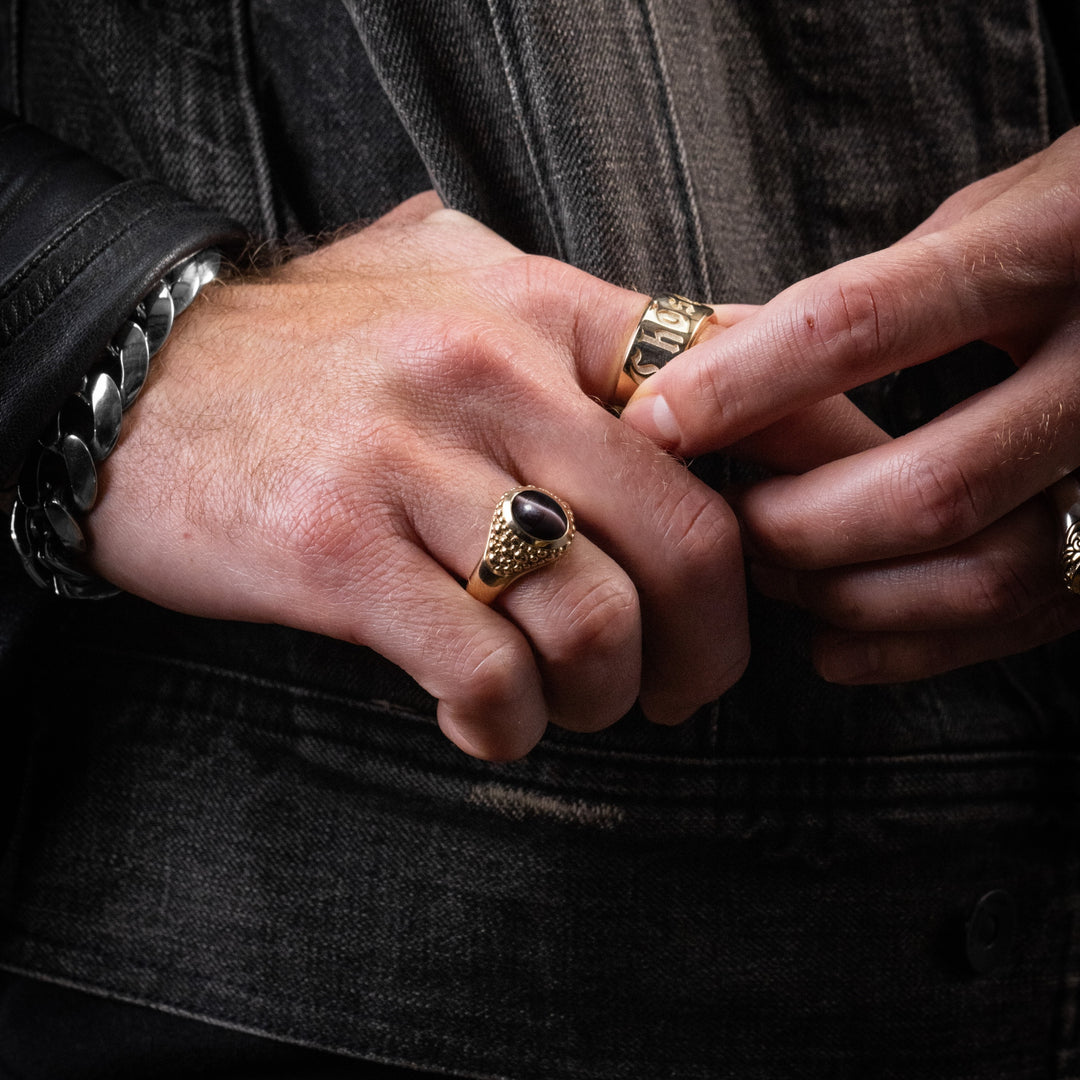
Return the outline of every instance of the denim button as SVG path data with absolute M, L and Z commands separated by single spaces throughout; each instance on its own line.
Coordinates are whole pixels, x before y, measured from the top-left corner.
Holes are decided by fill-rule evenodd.
M 986 973 L 1008 960 L 1012 953 L 1016 938 L 1017 922 L 1017 909 L 1013 896 L 1005 890 L 994 890 L 985 894 L 978 900 L 966 925 L 966 950 L 967 958 L 973 971 L 980 974 Z

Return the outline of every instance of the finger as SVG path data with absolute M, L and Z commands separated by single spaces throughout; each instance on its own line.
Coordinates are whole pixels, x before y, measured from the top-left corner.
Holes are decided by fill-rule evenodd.
M 1042 166 L 1042 154 L 1034 154 L 1010 167 L 969 184 L 945 200 L 928 218 L 902 238 L 899 243 L 951 227 L 1009 190 L 1019 181 L 1038 171 Z
M 625 572 L 581 533 L 574 540 L 573 550 L 554 567 L 527 575 L 499 598 L 496 606 L 528 635 L 536 654 L 551 722 L 574 731 L 596 731 L 608 726 L 629 712 L 638 696 L 641 679 L 642 651 L 641 621 L 637 591 Z
M 815 403 L 762 430 L 751 434 L 730 449 L 732 454 L 776 472 L 799 474 L 835 459 L 857 453 L 888 441 L 889 436 L 851 401 L 841 394 Z M 702 343 L 758 312 L 761 305 L 724 304 L 713 305 L 715 316 L 704 328 L 698 340 Z
M 291 625 L 372 648 L 408 673 L 436 700 L 439 728 L 465 753 L 488 760 L 512 760 L 524 756 L 542 738 L 548 719 L 540 675 L 529 640 L 510 621 L 466 595 L 461 585 L 425 552 L 397 534 L 365 542 L 343 503 L 341 509 L 326 511 L 324 521 L 311 523 L 309 540 L 292 539 L 291 547 L 305 550 L 311 574 L 300 581 L 287 565 L 278 577 L 264 575 L 250 618 L 277 621 L 276 612 L 288 611 Z M 217 562 L 213 569 L 221 594 L 237 589 L 251 593 L 248 562 L 239 558 L 233 571 Z
M 529 641 L 512 624 L 471 601 L 456 582 L 443 575 L 433 601 L 433 588 L 423 588 L 423 597 L 413 596 L 413 603 L 423 617 L 404 619 L 397 642 L 401 645 L 387 649 L 384 638 L 379 647 L 390 660 L 409 672 L 438 702 L 437 715 L 440 728 L 460 749 L 475 757 L 491 760 L 513 760 L 526 755 L 542 737 L 548 720 L 541 679 Z M 417 566 L 416 584 L 433 586 L 436 575 L 429 564 L 423 569 Z
M 889 436 L 843 395 L 838 395 L 807 407 L 741 440 L 729 450 L 734 456 L 753 461 L 775 472 L 793 474 L 800 474 L 837 459 L 860 453 L 889 441 Z
M 699 342 L 705 340 L 716 333 L 716 329 L 728 328 L 754 314 L 760 309 L 760 305 L 728 303 L 729 304 L 710 304 L 714 312 L 711 322 L 715 328 L 710 330 L 708 323 L 703 329 L 699 338 Z
M 1056 640 L 1080 628 L 1080 599 L 1062 588 L 1061 594 L 1015 622 L 975 630 L 969 629 L 903 633 L 854 634 L 846 631 L 826 629 L 815 638 L 813 649 L 815 667 L 827 681 L 844 684 L 895 683 L 930 677 L 983 661 L 1015 654 Z
M 1080 387 L 1073 372 L 1077 347 L 1074 328 L 1067 328 L 1015 375 L 914 432 L 863 453 L 825 465 L 801 477 L 778 477 L 740 494 L 737 507 L 752 545 L 772 562 L 805 569 L 845 565 L 914 554 L 954 544 L 980 531 L 1075 468 L 1080 458 Z
M 586 400 L 563 406 L 568 432 L 580 434 L 601 423 L 593 438 L 571 437 L 552 443 L 550 433 L 557 430 L 554 417 L 539 417 L 535 431 L 523 433 L 518 454 L 518 472 L 556 477 L 560 493 L 570 501 L 582 531 L 622 567 L 636 586 L 642 614 L 643 651 L 640 705 L 650 720 L 677 724 L 728 689 L 744 671 L 749 652 L 743 564 L 738 524 L 724 500 L 681 466 L 604 412 L 597 418 Z
M 483 362 L 462 360 L 448 376 L 469 397 L 473 414 L 484 422 L 475 435 L 491 450 L 508 477 L 551 489 L 573 506 L 582 534 L 599 546 L 633 580 L 641 604 L 644 647 L 641 682 L 642 704 L 652 718 L 676 723 L 729 687 L 745 666 L 748 644 L 745 620 L 744 578 L 737 521 L 719 496 L 581 392 L 599 394 L 601 386 L 613 388 L 629 331 L 643 311 L 644 298 L 590 278 L 566 266 L 545 261 L 526 282 L 514 281 L 522 266 L 511 262 L 491 276 L 492 288 L 521 309 L 519 319 L 485 345 L 513 357 L 514 381 L 491 379 Z M 529 339 L 517 327 L 544 327 L 546 340 Z
M 638 694 L 641 669 L 641 626 L 636 589 L 622 569 L 592 543 L 580 524 L 571 548 L 555 563 L 528 574 L 507 588 L 490 609 L 517 627 L 531 646 L 549 721 L 577 730 L 597 730 L 613 723 L 630 710 Z M 520 485 L 519 479 L 492 469 L 490 463 L 470 454 L 448 456 L 424 470 L 426 493 L 418 493 L 410 514 L 415 533 L 434 558 L 462 580 L 467 577 L 484 551 L 493 511 L 505 492 Z M 546 476 L 535 483 L 564 497 L 554 480 Z M 471 477 L 469 485 L 462 485 L 461 476 Z M 521 474 L 532 484 L 533 474 Z
M 769 564 L 754 563 L 750 569 L 753 584 L 766 595 L 806 609 L 835 628 L 863 631 L 919 631 L 988 627 L 1018 621 L 1053 598 L 1063 589 L 1058 561 L 1059 537 L 1045 501 L 1033 500 L 969 540 L 929 555 L 819 571 L 797 571 Z
M 363 544 L 350 539 L 363 531 L 348 526 L 348 521 L 326 522 L 308 547 L 319 552 L 314 590 L 309 579 L 286 600 L 293 625 L 373 648 L 408 673 L 436 700 L 439 728 L 465 753 L 488 760 L 513 760 L 525 756 L 543 736 L 548 720 L 541 679 L 530 642 L 512 622 L 467 595 L 459 582 L 434 561 L 428 553 L 397 534 Z
M 859 452 L 887 440 L 888 436 L 850 401 L 840 394 L 823 402 L 815 403 L 771 426 L 748 436 L 732 448 L 732 454 L 778 472 L 800 473 L 836 458 Z M 674 358 L 670 363 L 692 363 L 695 348 L 761 310 L 758 305 L 723 304 L 713 305 L 714 316 L 704 324 L 697 343 L 682 356 Z
M 1031 321 L 1033 309 L 1045 313 L 1072 302 L 1075 254 L 1070 237 L 1080 233 L 1080 209 L 1073 203 L 1070 169 L 1058 162 L 1021 181 L 955 226 L 857 259 L 792 286 L 758 312 L 700 347 L 692 364 L 669 365 L 638 389 L 622 418 L 662 445 L 684 455 L 723 447 L 797 409 L 890 372 L 927 360 L 977 339 L 994 340 Z

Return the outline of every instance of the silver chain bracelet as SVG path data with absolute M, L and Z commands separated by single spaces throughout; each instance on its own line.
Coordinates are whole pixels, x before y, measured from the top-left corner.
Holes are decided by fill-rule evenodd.
M 219 274 L 221 253 L 209 248 L 182 261 L 165 275 L 136 307 L 109 344 L 103 357 L 93 366 L 47 426 L 21 468 L 11 519 L 11 536 L 27 573 L 36 584 L 66 599 L 97 599 L 116 595 L 120 590 L 79 565 L 88 545 L 79 518 L 92 508 L 98 496 L 98 467 L 113 450 L 120 435 L 123 413 L 134 403 L 146 379 L 150 361 L 169 337 L 175 317 L 188 307 L 202 289 Z

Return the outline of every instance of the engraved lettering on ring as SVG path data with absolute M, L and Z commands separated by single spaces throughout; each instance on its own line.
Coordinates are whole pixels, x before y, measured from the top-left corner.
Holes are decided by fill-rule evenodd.
M 657 328 L 643 328 L 640 338 L 642 345 L 652 345 L 673 354 L 682 351 L 686 345 L 686 336 L 672 330 Z
M 691 324 L 690 320 L 685 314 L 669 308 L 659 308 L 655 314 L 655 319 L 671 329 L 677 331 L 685 337 L 689 335 Z

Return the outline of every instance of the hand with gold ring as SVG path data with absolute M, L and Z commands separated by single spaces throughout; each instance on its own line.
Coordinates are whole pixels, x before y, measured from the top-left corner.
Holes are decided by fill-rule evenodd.
M 283 623 L 374 648 L 404 669 L 438 701 L 438 723 L 458 746 L 481 757 L 512 758 L 528 752 L 550 723 L 585 731 L 612 724 L 638 701 L 649 719 L 674 724 L 723 692 L 741 675 L 748 651 L 743 562 L 737 521 L 724 500 L 609 412 L 630 336 L 645 298 L 549 259 L 528 256 L 430 194 L 412 199 L 368 227 L 273 269 L 211 287 L 178 324 L 125 423 L 125 435 L 103 470 L 103 493 L 88 521 L 91 569 L 127 590 L 166 606 L 203 616 Z M 522 484 L 557 494 L 575 518 L 576 534 L 568 555 L 514 580 L 513 588 L 462 588 L 488 543 L 494 507 Z
M 847 683 L 898 681 L 923 677 L 1052 642 L 1080 628 L 1080 598 L 1063 584 L 1062 556 L 1075 551 L 1073 480 L 1064 480 L 1080 466 L 1080 286 L 1076 255 L 1080 247 L 1080 130 L 1074 130 L 1031 158 L 971 185 L 947 200 L 926 222 L 891 246 L 796 283 L 765 306 L 646 381 L 624 412 L 622 420 L 677 454 L 693 455 L 733 444 L 824 398 L 979 340 L 1009 353 L 1016 373 L 911 432 L 798 475 L 778 476 L 744 493 L 737 505 L 755 556 L 753 577 L 761 591 L 812 611 L 824 625 L 815 642 L 816 664 L 827 679 Z
M 781 472 L 803 472 L 838 457 L 876 446 L 886 437 L 843 393 L 821 401 L 812 402 L 775 423 L 750 432 L 728 450 L 739 457 Z M 707 340 L 756 313 L 760 306 L 743 304 L 705 304 L 669 292 L 650 298 L 629 337 L 609 409 L 618 417 L 630 400 L 646 382 L 694 346 Z

